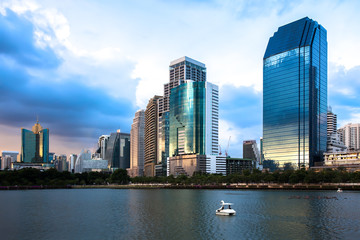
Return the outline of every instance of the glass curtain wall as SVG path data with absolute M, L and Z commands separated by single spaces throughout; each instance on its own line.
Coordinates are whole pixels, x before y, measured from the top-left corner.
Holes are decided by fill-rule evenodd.
M 170 101 L 170 130 L 169 153 L 170 157 L 185 154 L 205 154 L 205 82 L 200 82 L 188 81 L 172 89 L 171 88 Z
M 313 166 L 315 162 L 322 161 L 322 155 L 326 148 L 326 137 L 327 89 L 327 51 L 326 30 L 320 25 L 308 18 L 305 18 L 281 27 L 270 40 L 264 58 L 263 75 L 263 152 L 265 160 L 264 168 L 268 162 L 282 168 L 299 168 Z

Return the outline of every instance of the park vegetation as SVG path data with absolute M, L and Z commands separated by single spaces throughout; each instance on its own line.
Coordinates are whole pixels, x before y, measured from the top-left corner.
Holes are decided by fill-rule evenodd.
M 336 170 L 327 169 L 319 172 L 304 169 L 298 170 L 293 169 L 282 171 L 278 170 L 273 172 L 262 172 L 256 169 L 252 171 L 248 170 L 226 176 L 219 174 L 212 174 L 196 173 L 190 177 L 183 175 L 175 177 L 174 176 L 138 177 L 130 178 L 127 174 L 126 170 L 122 169 L 118 169 L 112 173 L 106 172 L 89 172 L 81 173 L 59 172 L 55 169 L 50 169 L 45 171 L 41 171 L 37 169 L 29 168 L 11 171 L 0 171 L 0 186 L 56 186 L 79 185 L 96 185 L 119 184 L 126 184 L 130 183 L 141 184 L 163 183 L 172 184 L 181 184 L 188 185 L 192 184 L 203 185 L 211 185 L 237 183 L 288 183 L 292 184 L 301 183 L 313 183 L 317 184 L 326 183 L 360 183 L 360 172 L 348 172 L 340 168 Z

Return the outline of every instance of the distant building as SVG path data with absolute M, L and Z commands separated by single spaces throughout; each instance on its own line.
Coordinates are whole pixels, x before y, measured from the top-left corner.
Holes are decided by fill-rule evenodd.
M 155 176 L 155 165 L 159 163 L 161 158 L 158 155 L 158 128 L 159 124 L 158 119 L 159 114 L 158 111 L 158 99 L 163 98 L 160 96 L 155 96 L 150 99 L 146 108 L 145 113 L 145 131 L 144 136 L 145 142 L 144 149 L 145 147 L 144 166 L 144 176 Z
M 106 160 L 108 160 L 108 165 L 109 169 L 113 169 L 112 170 L 121 168 L 122 169 L 126 169 L 130 167 L 130 134 L 126 133 L 121 133 L 119 129 L 116 133 L 111 133 L 111 134 L 107 143 L 106 152 Z
M 53 153 L 49 152 L 48 163 L 52 163 L 54 160 L 55 153 Z
M 60 154 L 62 155 L 55 155 L 54 165 L 57 170 L 61 172 L 66 171 L 68 171 L 68 167 L 67 156 L 64 154 Z
M 3 150 L 1 160 L 2 158 L 1 166 L 0 164 L 1 169 L 11 169 L 11 164 L 18 161 L 17 160 L 17 159 L 19 152 L 13 151 L 4 151 Z
M 73 173 L 75 172 L 75 165 L 77 157 L 77 154 L 70 154 L 69 159 L 70 164 L 70 168 L 69 171 Z
M 98 144 L 98 148 L 97 153 L 98 153 L 100 158 L 105 159 L 106 159 L 106 152 L 107 146 L 110 136 L 111 135 L 103 135 L 99 137 Z
M 254 160 L 258 162 L 260 162 L 260 154 L 259 150 L 257 146 L 256 140 L 247 140 L 243 141 L 243 158 L 246 159 L 250 159 Z
M 145 125 L 145 111 L 143 110 L 138 110 L 135 114 L 131 128 L 130 135 L 130 167 L 131 168 L 127 169 L 129 177 L 143 176 L 144 168 L 144 157 Z
M 323 153 L 326 152 L 327 119 L 327 32 L 325 28 L 312 19 L 306 17 L 280 27 L 269 40 L 263 59 L 263 146 L 264 160 L 271 161 L 282 169 L 290 165 L 296 169 L 312 167 L 317 162 L 323 162 Z
M 12 169 L 14 170 L 18 170 L 26 168 L 33 168 L 41 170 L 48 170 L 55 167 L 54 164 L 50 163 L 29 163 L 19 162 L 16 162 L 12 163 Z
M 337 115 L 333 113 L 331 107 L 328 107 L 327 116 L 327 136 L 329 136 L 333 134 L 336 134 L 337 130 Z
M 22 138 L 21 153 L 21 162 L 28 163 L 48 163 L 49 159 L 49 129 L 43 129 L 38 122 L 32 127 L 32 131 L 22 128 L 21 131 Z
M 226 175 L 237 173 L 241 173 L 245 170 L 249 170 L 251 171 L 256 168 L 256 160 L 252 159 L 238 158 L 233 158 L 229 157 L 227 158 L 226 159 Z
M 333 133 L 327 136 L 327 152 L 325 153 L 332 153 L 341 152 L 345 152 L 347 149 L 347 147 L 340 141 L 339 134 L 337 133 Z
M 340 141 L 344 143 L 348 150 L 355 151 L 360 150 L 360 125 L 358 122 L 357 124 L 349 123 L 342 127 L 337 130 L 337 132 L 339 135 Z
M 90 150 L 85 150 L 83 149 L 76 159 L 75 168 L 75 173 L 79 173 L 95 171 L 108 171 L 108 160 L 98 159 L 92 159 Z
M 346 170 L 351 172 L 356 171 L 360 171 L 360 151 L 350 151 L 348 152 L 340 152 L 328 153 L 324 153 L 324 157 L 325 161 L 323 166 L 315 166 L 310 169 L 312 169 L 317 171 L 327 169 L 337 169 L 340 167 Z

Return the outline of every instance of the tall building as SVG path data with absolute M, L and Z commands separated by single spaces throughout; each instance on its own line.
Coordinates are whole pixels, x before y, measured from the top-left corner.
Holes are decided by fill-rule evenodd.
M 107 144 L 109 140 L 110 136 L 111 135 L 103 135 L 99 137 L 98 144 L 98 150 L 95 152 L 98 153 L 100 158 L 102 159 L 106 159 L 106 154 Z
M 337 132 L 337 115 L 333 113 L 331 108 L 329 105 L 327 113 L 327 153 L 343 152 L 347 150 L 346 146 L 340 141 L 340 136 Z
M 167 159 L 169 156 L 169 136 L 170 122 L 169 118 L 170 104 L 170 99 L 171 89 L 176 87 L 188 80 L 203 82 L 207 81 L 206 80 L 206 69 L 205 64 L 185 56 L 171 62 L 169 68 L 169 82 L 164 85 L 164 93 L 163 97 L 159 98 L 157 103 L 158 105 L 158 151 L 157 155 L 158 159 L 158 165 L 154 167 L 157 169 L 156 173 L 160 173 L 165 174 L 167 167 Z
M 159 125 L 158 100 L 163 97 L 159 96 L 155 96 L 150 99 L 146 108 L 145 113 L 145 131 L 144 135 L 145 141 L 144 171 L 144 176 L 155 176 L 155 165 L 159 162 L 158 151 L 158 127 Z
M 321 25 L 306 17 L 283 26 L 278 29 L 270 39 L 263 60 L 263 151 L 265 160 L 275 162 L 280 168 L 291 165 L 295 168 L 310 167 L 316 163 L 323 161 L 323 154 L 326 150 L 327 120 L 327 32 Z
M 167 169 L 168 173 L 176 175 L 183 174 L 191 175 L 198 171 L 210 173 L 221 173 L 226 174 L 226 158 L 218 156 L 218 130 L 219 108 L 219 91 L 217 86 L 206 81 L 206 69 L 204 64 L 187 57 L 184 57 L 172 62 L 170 66 L 170 83 L 164 87 L 170 87 L 169 114 L 169 157 Z M 164 93 L 164 99 L 168 95 Z
M 337 130 L 337 115 L 333 113 L 331 107 L 329 107 L 327 113 L 327 136 L 330 136 L 332 134 L 336 134 Z
M 43 129 L 37 120 L 37 123 L 32 127 L 32 131 L 22 128 L 21 131 L 22 138 L 21 153 L 21 162 L 28 163 L 48 163 L 49 159 L 49 129 Z
M 171 157 L 179 155 L 188 154 L 213 155 L 218 155 L 218 88 L 216 85 L 206 82 L 198 82 L 187 80 L 182 84 L 172 89 L 170 99 L 170 149 L 169 154 Z
M 260 154 L 259 150 L 257 146 L 256 140 L 247 140 L 243 141 L 243 158 L 246 159 L 251 159 L 257 161 L 255 162 L 260 162 Z
M 145 129 L 145 111 L 143 110 L 138 110 L 135 114 L 131 128 L 130 137 L 130 167 L 128 170 L 128 174 L 130 177 L 143 176 L 144 168 L 144 151 Z
M 75 165 L 77 157 L 77 154 L 70 154 L 69 160 L 70 164 L 70 168 L 69 171 L 73 173 L 75 172 Z
M 108 162 L 108 168 L 113 170 L 121 168 L 122 169 L 126 169 L 130 167 L 130 134 L 126 133 L 121 133 L 119 129 L 116 133 L 111 133 L 111 134 L 107 143 L 106 154 L 105 158 Z
M 171 89 L 178 86 L 186 80 L 190 80 L 194 81 L 205 82 L 206 80 L 206 69 L 205 64 L 202 63 L 188 57 L 184 56 L 171 62 L 169 68 L 169 83 L 164 84 L 164 93 L 163 108 L 164 112 L 170 111 L 170 97 Z
M 348 150 L 355 151 L 360 150 L 360 125 L 359 123 L 355 124 L 349 123 L 342 127 L 337 130 L 341 142 L 344 143 Z
M 67 157 L 65 154 L 61 154 L 59 155 L 55 155 L 54 165 L 56 169 L 60 172 L 67 171 L 69 170 L 68 164 Z

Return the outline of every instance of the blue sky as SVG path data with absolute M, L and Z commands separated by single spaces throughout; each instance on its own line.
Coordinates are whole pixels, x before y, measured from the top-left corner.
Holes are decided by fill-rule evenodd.
M 185 55 L 207 64 L 208 81 L 220 85 L 220 142 L 224 149 L 231 135 L 229 154 L 235 156 L 242 156 L 242 140 L 259 139 L 262 134 L 262 59 L 268 40 L 280 26 L 307 16 L 317 21 L 328 30 L 328 103 L 338 115 L 338 126 L 351 122 L 360 122 L 360 109 L 358 93 L 360 88 L 360 28 L 359 1 L 159 1 L 133 1 L 45 0 L 9 1 L 0 1 L 0 150 L 20 151 L 20 127 L 31 129 L 38 114 L 41 125 L 51 130 L 50 151 L 58 153 L 79 153 L 82 148 L 95 148 L 98 136 L 119 130 L 129 133 L 134 111 L 145 107 L 150 96 L 163 94 L 163 84 L 168 81 L 169 62 Z

